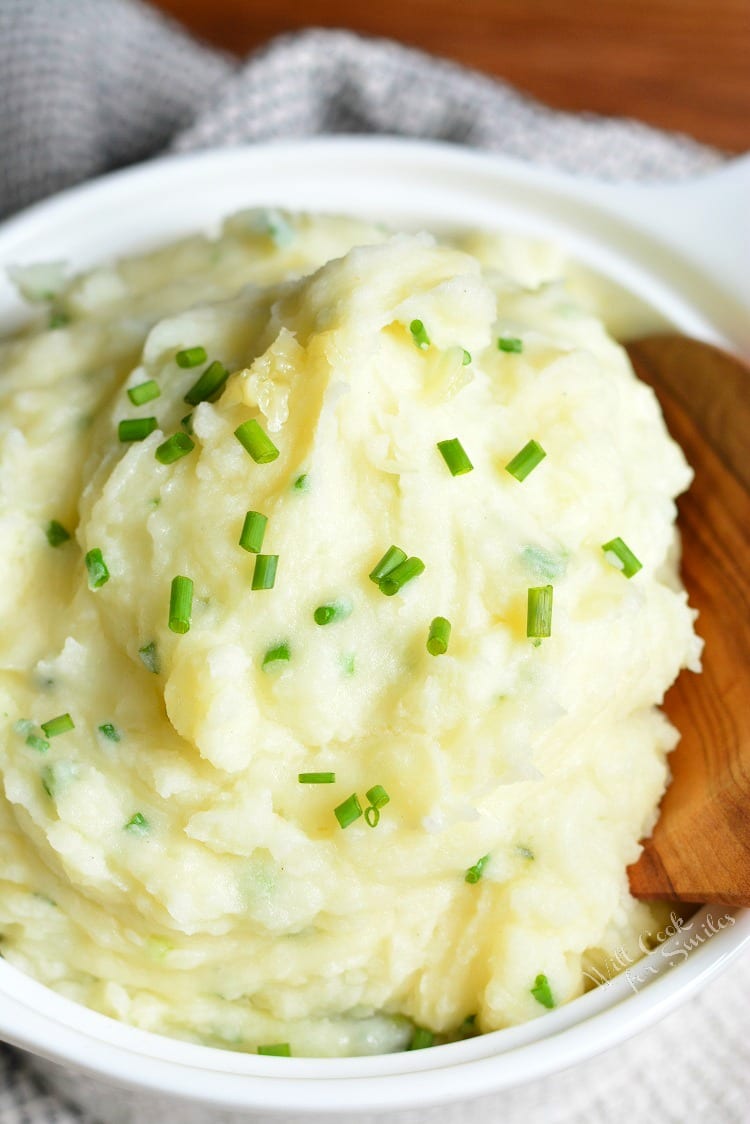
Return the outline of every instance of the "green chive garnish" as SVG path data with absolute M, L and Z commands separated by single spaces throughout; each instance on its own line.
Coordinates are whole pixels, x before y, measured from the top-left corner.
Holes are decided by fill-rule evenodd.
M 437 447 L 443 457 L 448 468 L 453 476 L 463 475 L 473 470 L 473 465 L 458 438 L 439 441 Z
M 121 421 L 118 426 L 118 437 L 121 442 L 129 442 L 142 441 L 158 428 L 158 422 L 154 416 L 134 419 L 125 419 Z
M 291 1051 L 289 1043 L 280 1043 L 257 1047 L 257 1055 L 270 1056 L 291 1057 Z
M 430 347 L 430 340 L 424 325 L 422 321 L 418 319 L 413 319 L 410 324 L 409 329 L 415 344 L 420 350 L 424 350 Z
M 539 465 L 546 455 L 545 451 L 538 442 L 532 439 L 505 465 L 505 469 L 520 482 L 523 482 L 533 469 Z
M 161 669 L 160 659 L 156 643 L 152 641 L 138 649 L 138 653 L 145 667 L 151 672 L 155 674 L 159 674 Z
M 86 553 L 85 558 L 85 563 L 88 574 L 88 584 L 90 589 L 93 590 L 100 588 L 109 580 L 110 576 L 109 571 L 105 562 L 100 548 L 94 548 Z
M 379 810 L 390 802 L 390 796 L 382 785 L 377 784 L 366 791 L 366 798 L 372 806 Z
M 320 626 L 324 626 L 347 618 L 352 613 L 352 607 L 351 603 L 344 601 L 338 601 L 319 606 L 315 610 L 313 616 L 315 623 Z
M 50 798 L 54 798 L 56 787 L 56 782 L 54 768 L 53 766 L 47 765 L 40 770 L 40 779 L 44 790 Z
M 354 793 L 334 809 L 334 813 L 342 829 L 345 829 L 363 815 L 362 809 L 356 793 Z
M 145 834 L 149 829 L 149 823 L 142 813 L 136 812 L 124 826 L 124 829 L 134 834 L 139 835 Z
M 180 419 L 180 424 L 188 435 L 193 435 L 193 412 L 191 412 Z
M 178 366 L 184 369 L 192 368 L 201 364 L 207 360 L 207 351 L 201 346 L 196 346 L 178 351 L 175 356 L 175 360 Z
M 102 736 L 108 740 L 116 743 L 121 741 L 121 735 L 118 729 L 111 723 L 104 723 L 98 726 L 98 729 Z
M 508 353 L 513 353 L 520 354 L 523 350 L 523 343 L 520 338 L 512 337 L 499 337 L 497 343 L 498 350 Z
M 238 440 L 256 463 L 263 464 L 273 462 L 279 455 L 279 451 L 255 419 L 250 419 L 239 426 L 234 432 Z
M 335 772 L 308 772 L 298 774 L 298 781 L 302 784 L 330 784 L 335 783 L 336 777 Z
M 173 578 L 171 585 L 168 624 L 171 631 L 180 634 L 188 633 L 190 627 L 194 584 L 190 578 L 178 575 Z
M 51 547 L 55 548 L 70 540 L 71 536 L 64 526 L 56 520 L 51 520 L 47 525 L 45 532 L 48 542 Z
M 257 554 L 251 586 L 252 590 L 267 590 L 272 589 L 275 583 L 278 561 L 278 555 L 269 555 Z
M 533 850 L 527 846 L 518 844 L 515 849 L 517 854 L 521 857 L 528 860 L 534 860 L 535 856 Z
M 263 658 L 262 667 L 264 671 L 271 669 L 276 665 L 282 663 L 289 662 L 291 655 L 289 643 L 283 642 L 274 646 L 267 650 Z
M 391 596 L 399 592 L 405 585 L 423 572 L 425 568 L 424 564 L 419 558 L 412 556 L 388 572 L 384 578 L 379 582 L 379 589 L 387 596 Z
M 375 584 L 379 585 L 383 578 L 394 570 L 402 563 L 406 561 L 407 557 L 405 552 L 396 546 L 391 546 L 386 552 L 370 573 L 369 577 Z
M 41 724 L 41 728 L 47 738 L 52 738 L 59 735 L 74 729 L 74 723 L 69 713 L 66 713 Z
M 56 330 L 66 326 L 70 323 L 70 318 L 69 314 L 63 311 L 57 311 L 50 314 L 48 324 L 49 330 Z
M 185 433 L 178 432 L 172 435 L 156 449 L 155 454 L 156 459 L 161 463 L 165 465 L 171 464 L 190 453 L 195 446 L 195 442 Z
M 303 473 L 296 478 L 293 484 L 294 489 L 301 491 L 307 491 L 309 488 L 309 479 L 307 473 Z
M 463 352 L 462 365 L 465 366 L 470 365 L 472 361 L 472 357 L 469 351 L 463 348 Z
M 539 974 L 536 978 L 533 986 L 530 990 L 531 994 L 540 1004 L 549 1009 L 554 1008 L 556 1004 L 547 977 L 543 974 Z
M 42 753 L 49 751 L 49 741 L 30 733 L 26 738 L 26 744 L 31 748 Z
M 451 632 L 451 623 L 445 617 L 437 617 L 431 622 L 426 646 L 429 653 L 434 656 L 444 655 L 447 650 Z
M 128 389 L 127 394 L 134 406 L 142 405 L 159 397 L 161 392 L 157 383 L 153 380 L 149 380 Z
M 434 1034 L 426 1028 L 415 1026 L 408 1049 L 411 1051 L 432 1047 L 434 1044 Z
M 607 559 L 613 566 L 621 571 L 626 578 L 631 578 L 642 568 L 642 564 L 626 544 L 621 537 L 617 537 L 602 545 L 602 549 Z
M 549 637 L 551 633 L 551 626 L 553 599 L 553 585 L 547 585 L 539 587 L 528 588 L 527 611 L 527 637 L 540 639 Z
M 245 550 L 252 553 L 258 554 L 261 550 L 268 520 L 266 516 L 256 511 L 247 511 L 238 544 Z
M 193 406 L 205 401 L 214 400 L 219 396 L 227 381 L 229 373 L 219 361 L 213 361 L 204 371 L 195 383 L 184 396 L 184 401 Z
M 472 884 L 476 884 L 481 878 L 484 870 L 490 858 L 489 854 L 483 856 L 472 866 L 465 872 L 465 882 Z

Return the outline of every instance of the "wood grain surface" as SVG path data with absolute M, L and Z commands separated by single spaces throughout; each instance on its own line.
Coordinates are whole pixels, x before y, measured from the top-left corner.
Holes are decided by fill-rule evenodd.
M 683 131 L 703 141 L 736 153 L 750 149 L 750 0 L 405 0 L 379 0 L 375 4 L 326 0 L 152 0 L 202 38 L 242 56 L 276 34 L 306 26 L 347 27 L 367 33 L 392 37 L 501 77 L 555 107 L 635 117 L 660 127 Z
M 655 388 L 670 430 L 696 471 L 693 485 L 679 502 L 679 522 L 683 544 L 682 575 L 693 607 L 699 611 L 697 629 L 705 641 L 702 675 L 683 672 L 666 698 L 665 710 L 681 733 L 681 742 L 670 757 L 673 780 L 662 802 L 660 819 L 638 862 L 629 869 L 631 889 L 637 897 L 749 906 L 750 902 L 750 728 L 746 719 L 750 692 L 750 470 L 746 445 L 750 430 L 750 370 L 741 363 L 704 344 L 674 336 L 628 343 L 628 351 L 639 376 Z

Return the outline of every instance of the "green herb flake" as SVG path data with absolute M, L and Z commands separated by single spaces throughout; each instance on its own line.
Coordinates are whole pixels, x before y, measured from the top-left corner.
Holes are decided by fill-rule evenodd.
M 432 1047 L 434 1044 L 434 1034 L 429 1030 L 419 1026 L 415 1026 L 409 1046 L 409 1051 L 418 1050 Z
M 138 649 L 139 656 L 146 669 L 155 674 L 159 674 L 161 670 L 161 663 L 156 643 L 152 641 Z
M 291 1049 L 288 1043 L 275 1044 L 259 1046 L 257 1048 L 257 1054 L 263 1056 L 268 1056 L 291 1057 Z
M 621 537 L 616 537 L 601 546 L 608 562 L 621 572 L 626 578 L 630 579 L 642 569 L 642 564 Z
M 522 559 L 527 568 L 536 574 L 549 580 L 554 580 L 563 576 L 567 568 L 567 556 L 563 553 L 554 553 L 539 546 L 526 546 L 521 553 Z
M 551 634 L 551 628 L 553 601 L 553 588 L 551 584 L 540 587 L 533 587 L 528 589 L 527 600 L 527 637 L 534 639 L 548 638 Z
M 40 753 L 46 753 L 50 747 L 49 741 L 34 734 L 29 734 L 26 739 L 26 744 L 31 748 Z
M 532 439 L 505 465 L 505 470 L 517 480 L 522 483 L 528 476 L 541 462 L 546 456 L 546 452 L 536 440 Z
M 535 860 L 535 855 L 532 849 L 524 845 L 517 845 L 515 849 L 516 853 L 521 857 L 527 860 Z
M 297 476 L 293 483 L 293 487 L 295 490 L 304 492 L 309 491 L 310 485 L 308 473 L 304 473 Z
M 161 393 L 159 386 L 154 380 L 149 380 L 128 389 L 127 394 L 132 404 L 138 406 L 145 404 L 159 397 Z
M 209 365 L 194 384 L 187 392 L 184 397 L 184 401 L 189 405 L 196 406 L 203 401 L 216 401 L 223 391 L 229 376 L 229 371 L 217 360 Z
M 112 742 L 117 743 L 121 741 L 121 734 L 117 728 L 111 723 L 104 723 L 98 726 L 98 730 L 104 738 Z
M 519 354 L 523 352 L 523 342 L 520 338 L 503 336 L 498 338 L 497 342 L 497 346 L 499 350 L 506 353 Z
M 118 439 L 123 443 L 138 442 L 144 440 L 159 427 L 155 416 L 143 417 L 145 418 L 124 419 L 119 422 L 118 429 Z
M 410 322 L 409 328 L 414 344 L 421 350 L 425 350 L 429 348 L 431 342 L 422 320 L 415 319 Z
M 480 858 L 477 862 L 468 869 L 465 874 L 465 882 L 472 884 L 476 884 L 482 877 L 484 871 L 490 859 L 490 855 L 486 854 Z
M 422 560 L 413 556 L 408 558 L 386 574 L 379 582 L 379 588 L 384 595 L 392 596 L 399 592 L 408 583 L 420 575 L 424 571 L 425 566 Z
M 206 361 L 207 357 L 207 353 L 204 347 L 200 346 L 195 346 L 178 351 L 175 356 L 175 361 L 180 368 L 185 369 L 193 368 L 200 365 Z
M 187 433 L 176 432 L 155 449 L 155 457 L 161 464 L 166 465 L 172 464 L 190 453 L 195 447 L 195 443 Z
M 469 366 L 472 362 L 472 357 L 470 351 L 463 349 L 462 366 Z
M 61 715 L 42 723 L 41 728 L 47 738 L 52 738 L 75 729 L 74 723 L 69 713 L 65 713 Z
M 288 663 L 291 657 L 291 652 L 290 645 L 286 642 L 281 642 L 268 649 L 264 655 L 261 666 L 263 671 L 269 671 L 277 669 L 280 665 Z
M 385 553 L 369 574 L 370 580 L 379 585 L 382 580 L 402 563 L 406 561 L 407 557 L 406 553 L 397 546 L 392 545 Z
M 256 511 L 248 511 L 245 516 L 238 544 L 246 551 L 257 554 L 261 551 L 268 520 L 266 516 Z
M 467 474 L 473 470 L 473 465 L 458 437 L 437 442 L 437 446 L 452 476 L 457 476 Z
M 349 601 L 338 601 L 327 603 L 317 607 L 314 611 L 313 618 L 316 624 L 320 626 L 325 626 L 345 619 L 352 614 L 352 606 Z
M 255 564 L 251 587 L 255 591 L 269 590 L 274 588 L 278 564 L 278 555 L 271 555 L 257 554 L 255 557 Z
M 548 1009 L 553 1009 L 556 1005 L 550 986 L 549 982 L 546 975 L 539 973 L 536 978 L 533 986 L 530 990 L 531 995 L 543 1006 Z
M 437 617 L 432 620 L 430 625 L 426 644 L 427 650 L 432 656 L 438 656 L 446 653 L 448 648 L 451 632 L 451 625 L 450 621 L 443 617 Z
M 194 583 L 189 577 L 178 575 L 172 579 L 170 594 L 168 621 L 168 627 L 172 632 L 182 635 L 188 632 L 190 628 L 192 610 Z
M 333 784 L 336 780 L 336 776 L 335 772 L 327 772 L 304 772 L 298 774 L 298 782 L 301 784 Z
M 259 464 L 265 464 L 274 461 L 279 455 L 279 450 L 261 427 L 256 419 L 250 419 L 238 426 L 234 433 L 237 439 L 254 461 Z
M 96 590 L 100 588 L 109 581 L 110 575 L 108 568 L 105 562 L 100 548 L 93 548 L 86 553 L 85 558 L 85 564 L 88 575 L 88 581 L 89 589 Z
M 49 330 L 57 330 L 66 327 L 70 324 L 71 319 L 68 313 L 61 310 L 50 312 L 48 323 Z
M 134 835 L 144 835 L 149 831 L 150 825 L 145 816 L 140 812 L 136 812 L 127 822 L 124 826 L 124 829 Z
M 58 520 L 50 520 L 45 529 L 46 538 L 51 547 L 56 548 L 70 540 L 71 536 L 64 526 Z
M 334 813 L 341 828 L 344 829 L 348 827 L 363 815 L 363 811 L 356 793 L 354 793 L 334 809 Z

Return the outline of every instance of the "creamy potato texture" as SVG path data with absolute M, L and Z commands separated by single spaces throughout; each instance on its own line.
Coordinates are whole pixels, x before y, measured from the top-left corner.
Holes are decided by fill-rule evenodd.
M 217 240 L 196 238 L 56 286 L 50 316 L 0 350 L 0 613 L 0 950 L 7 960 L 84 1004 L 147 1029 L 247 1051 L 287 1042 L 293 1054 L 355 1054 L 406 1048 L 416 1026 L 448 1038 L 538 1018 L 584 991 L 587 971 L 639 953 L 639 939 L 658 926 L 655 912 L 630 898 L 625 869 L 653 824 L 676 734 L 656 707 L 682 666 L 698 668 L 699 644 L 676 570 L 675 496 L 689 484 L 690 471 L 667 433 L 652 392 L 636 380 L 623 351 L 565 289 L 560 255 L 522 242 L 477 236 L 448 245 L 347 220 L 248 211 L 229 220 Z M 252 589 L 256 557 L 238 544 L 248 510 L 268 517 L 261 552 L 279 557 L 273 588 Z M 391 597 L 367 576 L 393 543 L 425 568 Z M 334 809 L 380 784 L 391 798 L 378 812 L 342 828 Z M 551 636 L 527 637 L 528 590 L 553 586 Z M 170 583 L 179 574 L 194 582 L 189 632 L 169 629 Z M 191 408 L 184 397 L 213 359 L 230 371 L 221 395 Z M 280 451 L 275 460 L 256 464 L 234 432 L 252 418 Z M 522 482 L 504 467 L 532 439 L 547 455 Z M 643 567 L 629 580 L 601 547 L 619 535 Z M 453 477 L 436 443 L 458 437 L 474 469 Z M 190 430 L 193 448 L 169 464 L 155 455 L 168 437 Z M 452 622 L 448 651 L 434 657 L 425 645 L 436 616 Z M 122 419 L 155 417 L 154 431 L 131 443 L 117 439 Z M 84 559 L 99 550 L 109 577 L 94 589 Z M 160 395 L 136 407 L 126 392 L 150 379 Z M 200 346 L 207 358 L 192 369 L 177 365 L 177 353 Z M 42 724 L 69 713 L 74 727 L 51 735 Z M 306 772 L 333 772 L 332 784 L 299 783 Z M 314 610 L 336 605 L 332 621 L 318 625 Z

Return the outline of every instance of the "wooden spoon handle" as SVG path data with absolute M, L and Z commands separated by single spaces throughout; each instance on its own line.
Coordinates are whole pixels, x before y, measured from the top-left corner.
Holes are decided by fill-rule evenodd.
M 649 339 L 627 346 L 638 375 L 656 389 L 669 429 L 696 470 L 694 484 L 678 505 L 683 544 L 683 578 L 693 606 L 699 610 L 698 630 L 705 640 L 702 676 L 683 673 L 666 698 L 665 710 L 681 733 L 681 741 L 669 759 L 674 778 L 662 801 L 660 818 L 638 861 L 628 871 L 634 896 L 750 907 L 750 518 L 750 371 L 716 349 L 674 337 L 669 340 Z

